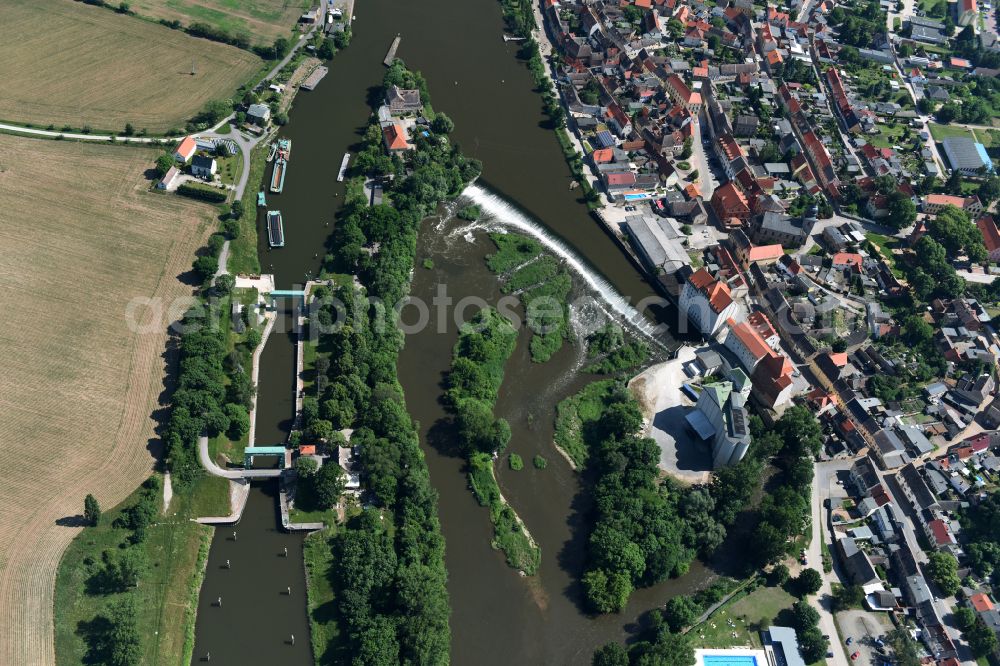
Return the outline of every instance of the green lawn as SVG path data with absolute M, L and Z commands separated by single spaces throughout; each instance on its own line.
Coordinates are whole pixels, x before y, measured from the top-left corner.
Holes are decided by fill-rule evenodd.
M 227 268 L 231 274 L 260 274 L 260 267 L 257 246 L 257 197 L 258 189 L 262 184 L 268 150 L 268 142 L 261 142 L 254 149 L 251 156 L 250 173 L 242 201 L 244 211 L 239 221 L 239 236 L 231 241 Z
M 894 126 L 879 123 L 878 127 L 880 131 L 879 134 L 866 136 L 864 139 L 875 147 L 884 148 L 899 144 L 905 129 L 904 124 L 898 123 Z
M 975 135 L 969 130 L 961 127 L 949 125 L 941 125 L 934 123 L 929 123 L 928 125 L 931 134 L 935 141 L 939 142 L 948 137 L 966 137 L 976 139 Z
M 895 254 L 893 256 L 892 250 L 898 248 L 901 241 L 897 238 L 872 232 L 866 232 L 866 238 L 880 249 L 885 259 L 893 274 L 898 278 L 903 278 L 903 272 L 897 267 Z
M 782 588 L 774 587 L 761 587 L 718 610 L 704 623 L 689 630 L 688 634 L 692 639 L 695 647 L 712 648 L 721 648 L 743 646 L 761 647 L 761 641 L 756 627 L 765 624 L 771 624 L 782 610 L 790 608 L 796 599 Z M 733 621 L 735 626 L 730 626 L 729 620 Z
M 980 129 L 973 132 L 978 141 L 988 148 L 1000 147 L 1000 130 L 982 130 Z
M 335 565 L 330 541 L 335 532 L 336 527 L 328 528 L 307 536 L 304 546 L 304 554 L 307 582 L 308 611 L 311 628 L 311 637 L 315 663 L 337 663 L 335 656 L 339 633 L 338 616 L 334 591 L 331 581 L 331 568 Z
M 193 648 L 196 601 L 200 588 L 212 533 L 212 528 L 193 522 L 191 518 L 208 515 L 225 515 L 229 513 L 228 481 L 206 476 L 199 480 L 188 493 L 175 493 L 168 514 L 146 530 L 146 539 L 137 548 L 143 549 L 148 565 L 136 589 L 123 593 L 102 594 L 93 588 L 96 576 L 102 569 L 101 554 L 107 550 L 112 552 L 124 542 L 130 531 L 112 526 L 122 509 L 135 503 L 139 490 L 119 506 L 107 512 L 98 527 L 87 527 L 74 539 L 61 560 L 57 574 L 54 607 L 56 664 L 102 663 L 103 655 L 88 644 L 88 629 L 99 625 L 95 621 L 116 599 L 126 594 L 135 595 L 138 625 L 142 628 L 142 663 L 187 665 L 190 661 Z

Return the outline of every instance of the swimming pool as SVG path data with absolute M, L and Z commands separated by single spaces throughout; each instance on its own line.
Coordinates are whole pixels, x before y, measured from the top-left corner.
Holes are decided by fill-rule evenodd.
M 634 201 L 641 200 L 649 198 L 649 195 L 645 193 L 624 193 L 624 199 L 628 201 Z
M 758 666 L 758 662 L 755 656 L 751 655 L 702 655 L 702 664 L 705 666 Z

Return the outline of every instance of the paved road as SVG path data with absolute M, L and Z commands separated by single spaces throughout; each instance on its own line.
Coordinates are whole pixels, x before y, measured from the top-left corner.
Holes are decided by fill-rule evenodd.
M 825 518 L 824 500 L 830 496 L 829 488 L 837 472 L 850 467 L 851 459 L 816 463 L 812 488 L 812 539 L 807 551 L 809 566 L 820 572 L 823 577 L 823 584 L 818 594 L 810 598 L 810 602 L 820 613 L 819 626 L 823 634 L 830 636 L 830 649 L 834 656 L 825 662 L 834 666 L 851 666 L 842 641 L 838 637 L 832 610 L 832 583 L 841 582 L 835 570 L 829 573 L 823 572 L 821 540 L 825 538 L 829 545 L 831 537 Z
M 208 445 L 209 441 L 207 436 L 201 436 L 199 439 L 199 461 L 204 469 L 212 475 L 233 480 L 237 480 L 247 478 L 271 478 L 281 476 L 282 469 L 253 469 L 249 470 L 235 469 L 225 469 L 216 464 L 210 457 Z
M 691 158 L 693 165 L 700 175 L 698 186 L 701 191 L 703 201 L 707 204 L 711 198 L 718 183 L 714 173 L 711 168 L 703 141 L 701 119 L 696 115 L 692 136 L 692 154 Z
M 98 141 L 109 142 L 113 135 L 89 134 L 75 133 L 24 127 L 23 126 L 0 123 L 0 130 L 8 131 L 50 138 L 60 138 L 84 141 Z M 174 143 L 180 140 L 180 138 L 160 137 L 119 137 L 115 140 L 124 143 L 140 143 L 144 144 L 165 142 Z

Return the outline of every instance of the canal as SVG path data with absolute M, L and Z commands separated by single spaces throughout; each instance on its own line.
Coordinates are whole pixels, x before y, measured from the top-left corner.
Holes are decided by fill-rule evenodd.
M 485 165 L 479 184 L 491 196 L 513 205 L 535 233 L 558 237 L 577 266 L 574 318 L 590 326 L 615 310 L 604 303 L 609 293 L 634 303 L 656 294 L 569 187 L 572 178 L 525 66 L 516 59 L 517 44 L 503 42 L 500 8 L 496 0 L 443 1 L 357 0 L 352 44 L 334 58 L 327 76 L 314 92 L 300 92 L 283 135 L 293 141 L 284 193 L 268 196 L 269 208 L 282 210 L 287 246 L 271 252 L 260 233 L 261 272 L 274 273 L 278 289 L 289 289 L 318 274 L 344 186 L 335 180 L 342 156 L 360 140 L 385 70 L 381 62 L 394 35 L 403 35 L 398 55 L 427 78 L 435 107 L 455 120 L 453 139 Z M 577 476 L 552 445 L 554 405 L 592 379 L 577 372 L 582 361 L 580 345 L 568 345 L 546 364 L 532 364 L 525 331 L 507 368 L 496 412 L 512 424 L 511 450 L 529 460 L 537 453 L 548 459 L 547 469 L 513 472 L 498 464 L 499 485 L 543 549 L 539 575 L 523 579 L 490 547 L 491 529 L 487 511 L 477 505 L 467 487 L 461 460 L 453 456 L 440 402 L 441 382 L 448 367 L 457 329 L 451 318 L 445 332 L 432 327 L 408 336 L 398 366 L 410 413 L 419 424 L 432 482 L 438 492 L 452 611 L 452 664 L 588 664 L 593 648 L 610 640 L 622 640 L 642 612 L 703 585 L 712 574 L 696 561 L 686 577 L 635 593 L 628 608 L 618 616 L 591 617 L 581 609 L 578 579 L 584 556 L 584 517 L 590 505 Z M 281 533 L 276 524 L 275 488 L 255 486 L 234 542 L 229 528 L 216 530 L 199 608 L 195 661 L 209 651 L 218 663 L 311 663 L 304 602 L 301 537 Z M 418 245 L 417 263 L 433 258 L 434 270 L 415 270 L 411 294 L 429 301 L 442 284 L 454 300 L 473 295 L 491 301 L 499 296 L 498 285 L 482 261 L 493 248 L 482 227 L 508 227 L 502 213 L 473 225 L 437 218 L 425 221 Z M 294 412 L 294 338 L 289 315 L 280 320 L 262 354 L 257 420 L 257 445 L 284 443 Z M 298 639 L 294 646 L 285 643 L 293 632 Z M 222 594 L 224 607 L 210 605 Z

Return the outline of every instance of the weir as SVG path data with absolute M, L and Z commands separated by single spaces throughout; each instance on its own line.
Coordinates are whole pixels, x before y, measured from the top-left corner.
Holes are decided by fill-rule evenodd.
M 504 227 L 526 234 L 537 240 L 550 252 L 564 261 L 574 274 L 584 282 L 613 312 L 609 313 L 623 319 L 630 326 L 661 346 L 666 346 L 657 327 L 616 290 L 612 284 L 592 267 L 561 239 L 536 220 L 498 194 L 474 182 L 461 194 L 480 208 L 491 220 Z

